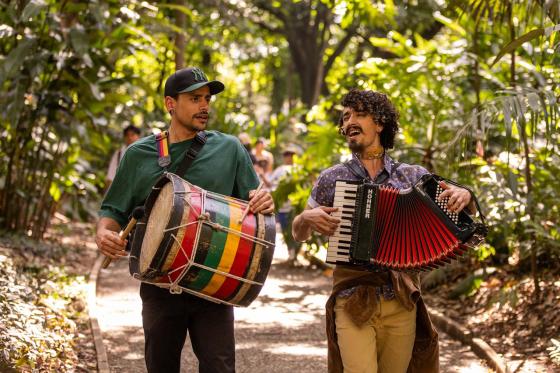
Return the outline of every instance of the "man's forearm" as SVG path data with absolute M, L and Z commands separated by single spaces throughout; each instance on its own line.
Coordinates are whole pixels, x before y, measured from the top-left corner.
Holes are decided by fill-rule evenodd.
M 304 221 L 303 216 L 305 211 L 295 217 L 292 224 L 292 232 L 293 238 L 297 241 L 302 242 L 307 240 L 311 236 L 312 230 L 310 226 Z

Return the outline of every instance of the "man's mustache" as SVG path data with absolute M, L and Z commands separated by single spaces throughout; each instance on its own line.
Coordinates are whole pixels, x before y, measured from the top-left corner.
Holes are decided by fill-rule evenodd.
M 201 118 L 205 119 L 209 117 L 209 113 L 207 112 L 202 112 L 198 113 L 194 115 L 193 114 L 193 118 Z

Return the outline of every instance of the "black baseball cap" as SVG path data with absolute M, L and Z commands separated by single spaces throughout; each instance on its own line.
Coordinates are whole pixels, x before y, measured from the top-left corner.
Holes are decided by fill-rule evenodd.
M 165 97 L 169 96 L 173 97 L 179 94 L 193 91 L 204 86 L 208 86 L 210 90 L 210 94 L 213 95 L 217 94 L 223 91 L 225 87 L 223 83 L 217 80 L 209 81 L 203 71 L 197 67 L 190 67 L 178 70 L 170 76 L 168 78 L 165 84 L 164 95 Z

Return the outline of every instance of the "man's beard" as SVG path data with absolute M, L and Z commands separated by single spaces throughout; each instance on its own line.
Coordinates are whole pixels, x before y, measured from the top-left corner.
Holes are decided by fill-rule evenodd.
M 349 149 L 354 153 L 359 153 L 364 150 L 364 145 L 358 142 L 350 140 L 347 141 Z

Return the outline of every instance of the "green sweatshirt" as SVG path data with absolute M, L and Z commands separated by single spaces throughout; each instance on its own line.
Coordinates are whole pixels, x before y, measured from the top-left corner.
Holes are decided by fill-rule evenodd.
M 253 167 L 247 151 L 235 137 L 215 131 L 206 131 L 207 141 L 187 171 L 185 175 L 179 175 L 189 182 L 208 191 L 247 200 L 249 191 L 257 188 L 259 181 Z M 134 208 L 143 204 L 150 192 L 152 187 L 165 170 L 158 163 L 158 151 L 155 136 L 152 135 L 141 139 L 131 145 L 125 153 L 118 167 L 116 175 L 101 205 L 99 216 L 112 218 L 118 222 L 122 227 L 126 226 L 129 216 Z M 169 153 L 171 157 L 171 163 L 168 167 L 168 172 L 175 172 L 185 155 L 193 139 L 169 145 Z

